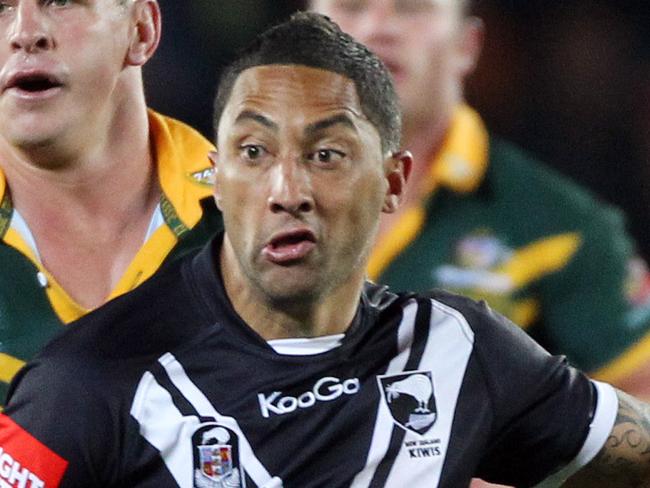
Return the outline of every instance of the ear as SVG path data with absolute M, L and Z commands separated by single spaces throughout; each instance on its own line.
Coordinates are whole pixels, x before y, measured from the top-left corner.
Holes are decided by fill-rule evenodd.
M 220 188 L 218 164 L 218 152 L 216 149 L 209 152 L 208 157 L 214 169 L 214 190 L 213 194 L 217 207 L 222 211 L 221 205 Z
M 142 66 L 152 57 L 157 48 L 160 41 L 161 29 L 161 13 L 157 0 L 136 0 L 132 6 L 133 34 L 127 54 L 126 61 L 129 66 Z
M 459 45 L 459 57 L 458 55 L 460 73 L 463 78 L 471 74 L 475 69 L 483 47 L 485 32 L 484 24 L 482 20 L 477 17 L 468 17 L 462 21 L 463 23 Z
M 386 161 L 386 177 L 388 185 L 383 207 L 381 212 L 388 213 L 394 213 L 398 208 L 403 199 L 407 181 L 411 173 L 413 158 L 410 152 L 406 151 L 401 151 L 392 154 Z

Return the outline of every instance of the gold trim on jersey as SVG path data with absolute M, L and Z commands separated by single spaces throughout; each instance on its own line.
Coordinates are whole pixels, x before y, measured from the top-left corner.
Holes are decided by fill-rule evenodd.
M 0 238 L 4 237 L 8 229 L 9 229 L 13 212 L 13 208 L 9 192 L 5 192 L 0 203 Z M 4 183 L 4 177 L 3 180 Z
M 457 108 L 452 120 L 450 128 L 441 149 L 431 162 L 428 176 L 423 183 L 425 194 L 430 195 L 439 186 L 445 186 L 459 193 L 468 193 L 476 190 L 483 180 L 488 166 L 489 146 L 489 136 L 487 130 L 478 113 L 466 105 L 462 105 Z
M 9 383 L 15 375 L 25 364 L 25 362 L 14 357 L 4 353 L 0 353 L 0 381 L 5 383 Z

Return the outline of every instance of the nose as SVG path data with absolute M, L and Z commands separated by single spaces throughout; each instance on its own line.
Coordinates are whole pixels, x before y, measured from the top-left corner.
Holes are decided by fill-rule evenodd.
M 45 14 L 41 11 L 40 2 L 26 1 L 18 2 L 15 15 L 10 33 L 10 40 L 12 49 L 17 51 L 21 50 L 30 53 L 51 49 L 54 45 L 53 39 L 49 31 L 47 21 Z
M 396 9 L 392 2 L 371 2 L 360 23 L 359 31 L 357 37 L 361 42 L 373 45 L 389 43 L 393 42 L 399 38 L 400 33 L 397 20 L 397 14 Z
M 272 213 L 281 213 L 286 212 L 296 217 L 302 214 L 311 212 L 314 208 L 314 202 L 311 190 L 311 184 L 307 168 L 300 161 L 290 160 L 286 160 L 275 165 L 271 171 L 271 188 L 268 200 L 268 207 Z

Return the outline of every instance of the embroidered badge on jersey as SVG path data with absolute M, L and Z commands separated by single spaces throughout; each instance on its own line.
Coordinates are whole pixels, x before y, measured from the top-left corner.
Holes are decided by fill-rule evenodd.
M 488 229 L 480 229 L 462 238 L 456 243 L 453 263 L 440 266 L 432 270 L 432 277 L 442 288 L 459 291 L 464 294 L 474 291 L 480 293 L 498 296 L 511 294 L 515 289 L 515 285 L 511 277 L 501 271 L 502 267 L 511 260 L 515 251 L 503 242 Z
M 432 427 L 437 418 L 437 412 L 432 375 L 430 371 L 414 371 L 400 374 L 378 376 L 379 387 L 395 423 L 405 429 L 423 435 Z
M 69 463 L 40 442 L 5 415 L 0 413 L 0 486 L 5 487 L 38 488 L 54 488 L 58 487 Z
M 235 432 L 215 422 L 208 422 L 200 425 L 193 435 L 192 440 L 194 459 L 194 488 L 245 488 L 245 477 L 240 464 L 238 436 Z

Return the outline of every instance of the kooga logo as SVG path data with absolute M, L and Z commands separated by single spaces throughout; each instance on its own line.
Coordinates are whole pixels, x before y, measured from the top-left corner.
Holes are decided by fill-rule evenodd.
M 338 398 L 342 395 L 354 395 L 360 390 L 360 382 L 358 378 L 354 378 L 343 381 L 335 377 L 325 377 L 318 380 L 312 389 L 296 397 L 288 396 L 282 396 L 282 392 L 274 392 L 268 396 L 262 394 L 258 394 L 258 398 L 262 415 L 266 418 L 269 418 L 271 414 L 281 415 L 293 412 L 299 408 L 305 409 L 313 406 L 318 402 L 327 402 L 332 401 Z

